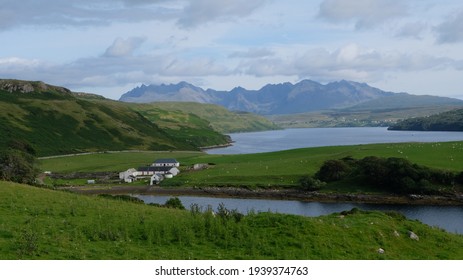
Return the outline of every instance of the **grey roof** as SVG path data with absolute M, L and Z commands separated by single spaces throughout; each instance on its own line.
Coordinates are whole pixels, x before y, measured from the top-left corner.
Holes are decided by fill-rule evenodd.
M 163 159 L 158 159 L 155 161 L 153 162 L 156 163 L 178 163 L 178 161 L 176 159 L 172 158 L 165 158 Z
M 172 167 L 160 167 L 146 166 L 142 166 L 144 167 L 140 167 L 136 170 L 141 171 L 147 172 L 151 171 L 155 172 L 157 171 L 161 172 L 165 172 L 169 171 Z

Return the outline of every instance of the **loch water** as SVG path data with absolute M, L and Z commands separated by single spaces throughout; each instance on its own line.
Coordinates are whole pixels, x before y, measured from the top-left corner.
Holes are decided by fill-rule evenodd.
M 193 204 L 197 204 L 205 210 L 209 207 L 216 211 L 220 204 L 231 210 L 235 209 L 244 214 L 251 212 L 268 212 L 301 215 L 313 217 L 346 211 L 356 208 L 364 210 L 395 211 L 402 213 L 408 218 L 414 220 L 418 220 L 426 224 L 440 228 L 452 233 L 463 234 L 463 207 L 459 206 L 437 206 L 415 205 L 365 204 L 367 203 L 340 203 L 310 202 L 287 200 L 254 199 L 234 198 L 200 197 L 190 196 L 178 196 L 182 203 L 187 209 Z M 133 195 L 148 204 L 151 203 L 164 204 L 171 196 L 141 195 Z
M 463 132 L 451 132 L 391 131 L 384 127 L 355 127 L 351 128 L 302 128 L 243 133 L 229 134 L 234 142 L 232 146 L 207 150 L 208 154 L 242 154 L 268 152 L 299 148 L 329 146 L 335 146 L 382 143 L 421 142 L 438 142 L 463 141 Z

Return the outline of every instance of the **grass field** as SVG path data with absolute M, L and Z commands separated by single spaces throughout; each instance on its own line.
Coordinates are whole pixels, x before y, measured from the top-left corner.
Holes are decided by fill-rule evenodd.
M 251 213 L 238 219 L 232 217 L 213 216 L 210 212 L 202 213 L 156 207 L 98 197 L 84 196 L 71 193 L 55 191 L 0 181 L 0 259 L 217 259 L 463 259 L 463 236 L 450 234 L 415 221 L 406 220 L 403 216 L 394 213 L 364 212 L 337 214 L 313 218 L 289 215 L 266 213 Z M 419 241 L 409 238 L 409 230 L 419 235 Z M 383 254 L 378 253 L 379 248 L 385 249 Z
M 41 160 L 41 169 L 56 172 L 95 171 L 122 171 L 132 167 L 136 167 L 149 164 L 157 158 L 169 157 L 177 159 L 184 168 L 196 163 L 210 163 L 209 169 L 195 172 L 183 172 L 173 179 L 163 182 L 172 186 L 191 186 L 226 185 L 251 187 L 256 186 L 262 187 L 287 186 L 297 185 L 300 177 L 306 175 L 313 175 L 327 159 L 338 159 L 349 156 L 356 158 L 362 158 L 368 156 L 391 157 L 399 157 L 407 159 L 414 163 L 434 168 L 458 172 L 463 170 L 463 142 L 448 142 L 444 143 L 415 143 L 381 144 L 346 146 L 307 148 L 268 153 L 236 155 L 212 155 L 196 152 L 144 152 L 110 153 L 48 159 Z

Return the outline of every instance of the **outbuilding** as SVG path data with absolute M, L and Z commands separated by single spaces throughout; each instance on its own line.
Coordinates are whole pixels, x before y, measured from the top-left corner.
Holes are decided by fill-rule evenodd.
M 164 159 L 159 159 L 155 160 L 152 166 L 159 167 L 179 167 L 180 165 L 180 164 L 176 159 L 172 158 L 162 158 Z

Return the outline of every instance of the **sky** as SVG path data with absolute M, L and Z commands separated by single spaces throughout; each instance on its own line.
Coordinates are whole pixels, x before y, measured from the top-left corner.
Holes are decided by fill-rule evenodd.
M 239 86 L 249 89 L 258 89 L 265 85 L 287 82 L 296 83 L 304 79 L 310 79 L 324 84 L 341 80 L 364 82 L 383 90 L 421 95 L 429 94 L 463 99 L 463 3 L 458 0 L 251 0 L 23 0 L 0 0 L 0 78 L 43 81 L 50 84 L 67 87 L 72 90 L 99 94 L 116 100 L 124 93 L 137 86 L 185 81 L 205 89 L 228 90 Z

